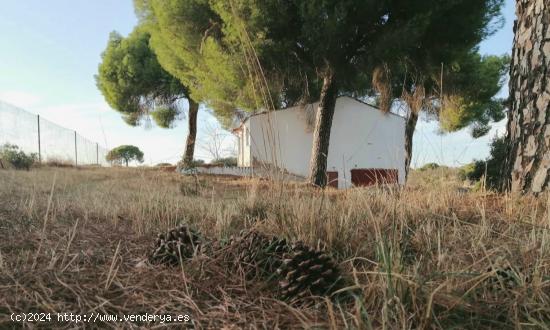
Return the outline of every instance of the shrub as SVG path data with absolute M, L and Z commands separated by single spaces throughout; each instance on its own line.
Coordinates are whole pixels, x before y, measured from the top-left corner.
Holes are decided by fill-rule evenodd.
M 464 181 L 468 180 L 473 181 L 479 180 L 480 177 L 477 177 L 477 172 L 476 174 L 477 169 L 476 162 L 472 162 L 472 163 L 467 164 L 459 168 L 458 174 L 460 179 Z M 477 178 L 478 179 L 474 179 L 476 176 Z
M 63 168 L 68 167 L 72 167 L 75 165 L 73 161 L 68 160 L 59 158 L 48 158 L 46 162 L 46 165 L 52 167 L 61 167 Z
M 180 160 L 177 164 L 177 171 L 187 170 L 191 170 L 196 168 L 205 164 L 204 160 L 200 159 L 194 159 L 191 163 L 187 164 L 182 160 Z M 187 173 L 190 173 L 188 174 L 194 173 L 196 172 L 192 171 Z
M 212 160 L 210 164 L 219 166 L 232 167 L 238 166 L 237 165 L 237 158 L 235 157 L 227 157 L 223 158 L 220 158 Z
M 503 167 L 506 160 L 506 142 L 505 137 L 496 137 L 491 141 L 490 156 L 485 160 L 476 160 L 472 163 L 466 165 L 461 168 L 459 172 L 460 177 L 464 180 L 469 180 L 475 182 L 480 182 L 484 177 L 485 179 L 486 187 L 494 190 L 502 190 L 504 182 L 503 181 L 504 176 L 503 171 Z
M 33 153 L 27 154 L 21 150 L 20 150 L 18 146 L 9 144 L 4 144 L 0 149 L 0 159 L 7 162 L 16 169 L 24 169 L 29 170 L 32 165 L 37 161 L 37 154 Z
M 427 163 L 419 169 L 421 171 L 432 170 L 436 169 L 440 167 L 440 165 L 436 163 Z
M 205 164 L 205 161 L 201 159 L 196 159 L 192 161 L 191 166 L 191 167 L 195 167 L 200 166 Z

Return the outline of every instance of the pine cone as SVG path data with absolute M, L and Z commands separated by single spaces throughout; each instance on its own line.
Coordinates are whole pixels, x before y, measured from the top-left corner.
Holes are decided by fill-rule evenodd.
M 166 232 L 159 234 L 153 247 L 153 251 L 149 257 L 150 262 L 157 264 L 178 265 L 182 259 L 183 260 L 193 257 L 196 250 L 202 246 L 202 238 L 198 232 L 183 225 Z
M 315 295 L 321 296 L 330 294 L 338 288 L 341 280 L 340 273 L 335 263 L 332 258 L 322 252 L 309 247 L 303 244 L 299 243 L 294 245 L 291 252 L 285 254 L 282 264 L 277 271 L 281 278 L 279 285 L 282 298 L 289 300 Z
M 516 270 L 510 266 L 506 266 L 506 267 L 494 269 L 490 266 L 487 270 L 487 272 L 494 272 L 495 274 L 487 279 L 487 283 L 489 288 L 493 291 L 499 291 L 503 289 L 508 290 L 512 289 L 520 285 L 522 276 L 521 273 L 522 269 Z M 526 276 L 522 279 L 526 282 L 530 282 L 530 276 Z
M 249 277 L 254 276 L 258 270 L 270 276 L 274 275 L 277 268 L 281 265 L 283 254 L 290 251 L 290 247 L 287 243 L 285 239 L 281 239 L 274 237 L 269 237 L 255 230 L 243 232 L 239 238 L 233 240 L 233 244 L 237 244 L 237 256 L 238 262 L 242 264 L 245 268 Z

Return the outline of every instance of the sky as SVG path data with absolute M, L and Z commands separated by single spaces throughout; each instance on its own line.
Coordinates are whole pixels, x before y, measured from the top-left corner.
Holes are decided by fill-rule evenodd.
M 115 30 L 126 36 L 137 23 L 131 0 L 48 0 L 0 0 L 0 100 L 39 115 L 61 126 L 75 130 L 82 136 L 108 148 L 124 144 L 137 145 L 145 153 L 145 164 L 151 165 L 163 162 L 177 163 L 183 153 L 187 129 L 184 118 L 178 121 L 173 129 L 131 127 L 124 123 L 119 114 L 108 106 L 95 84 L 95 75 L 110 32 Z M 485 138 L 471 139 L 468 129 L 455 133 L 442 135 L 438 134 L 437 123 L 420 121 L 414 139 L 413 167 L 417 167 L 429 162 L 435 162 L 451 166 L 459 166 L 488 156 L 490 138 L 505 132 L 505 121 L 495 124 L 493 129 Z M 224 140 L 224 150 L 233 149 L 233 137 L 228 133 L 222 133 L 215 119 L 206 111 L 200 111 L 199 116 L 196 158 L 208 160 L 212 158 L 208 142 L 214 134 Z M 505 22 L 504 27 L 480 45 L 480 53 L 500 55 L 511 52 L 513 36 L 514 0 L 507 0 L 503 11 Z M 500 94 L 507 96 L 507 85 Z

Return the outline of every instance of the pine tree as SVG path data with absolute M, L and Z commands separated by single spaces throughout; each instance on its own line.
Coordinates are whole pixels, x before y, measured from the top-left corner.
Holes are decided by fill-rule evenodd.
M 321 187 L 326 186 L 326 169 L 332 122 L 336 100 L 340 94 L 365 95 L 371 86 L 367 78 L 374 76 L 379 78 L 378 82 L 391 81 L 386 68 L 397 62 L 412 60 L 416 65 L 424 58 L 430 71 L 419 70 L 427 75 L 432 74 L 430 65 L 444 59 L 450 62 L 469 51 L 482 39 L 486 26 L 499 13 L 503 0 L 412 1 L 404 0 L 320 0 L 302 1 L 258 0 L 138 0 L 135 6 L 152 26 L 153 44 L 162 65 L 182 82 L 192 76 L 191 90 L 216 111 L 226 114 L 228 119 L 234 118 L 234 109 L 252 110 L 260 108 L 275 109 L 281 105 L 288 106 L 320 97 L 315 123 L 309 178 L 310 184 Z M 384 111 L 389 111 L 389 102 L 381 104 Z
M 509 62 L 509 56 L 480 56 L 475 48 L 465 54 L 448 58 L 439 58 L 435 60 L 440 64 L 433 63 L 430 67 L 422 66 L 427 62 L 417 63 L 410 61 L 394 64 L 391 69 L 392 83 L 391 90 L 393 94 L 392 100 L 396 100 L 405 106 L 406 112 L 405 149 L 406 170 L 408 174 L 411 163 L 413 150 L 413 137 L 418 120 L 422 114 L 429 120 L 437 119 L 441 133 L 454 132 L 469 127 L 473 138 L 478 138 L 487 134 L 491 128 L 490 124 L 504 119 L 505 115 L 506 102 L 496 96 L 504 84 Z
M 222 29 L 228 39 L 244 48 L 253 47 L 259 61 L 265 69 L 266 81 L 273 81 L 272 77 L 302 76 L 303 91 L 308 93 L 312 75 L 316 78 L 320 99 L 316 116 L 309 178 L 310 184 L 322 187 L 326 185 L 326 167 L 330 141 L 330 134 L 336 99 L 341 94 L 363 95 L 370 87 L 365 78 L 369 76 L 375 78 L 375 85 L 383 85 L 392 78 L 388 76 L 388 64 L 404 61 L 420 59 L 427 54 L 434 58 L 425 60 L 429 63 L 435 63 L 439 58 L 452 60 L 470 50 L 481 40 L 485 27 L 493 17 L 498 15 L 503 0 L 415 1 L 345 1 L 327 0 L 305 1 L 264 1 L 234 0 L 230 1 L 212 1 L 214 10 L 221 19 Z M 381 104 L 383 110 L 389 111 L 389 97 Z M 444 38 L 437 37 L 442 31 L 447 31 Z
M 185 98 L 189 101 L 188 116 L 189 129 L 184 156 L 184 163 L 190 163 L 193 159 L 196 135 L 198 104 L 190 95 L 188 88 L 162 68 L 150 46 L 150 34 L 143 26 L 139 26 L 126 38 L 115 32 L 111 33 L 107 47 L 103 54 L 96 78 L 98 87 L 111 107 L 122 114 L 123 118 L 129 125 L 136 126 L 140 124 L 151 116 L 159 127 L 171 128 L 181 111 L 179 100 Z
M 516 5 L 517 20 L 514 27 L 515 34 L 510 75 L 510 86 L 511 108 L 509 114 L 507 130 L 507 138 L 509 146 L 507 169 L 512 191 L 528 193 L 538 193 L 548 189 L 550 176 L 550 38 L 550 2 L 546 0 L 517 0 Z

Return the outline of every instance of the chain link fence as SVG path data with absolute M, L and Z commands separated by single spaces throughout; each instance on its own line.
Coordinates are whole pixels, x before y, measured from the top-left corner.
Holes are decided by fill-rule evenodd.
M 41 162 L 56 162 L 77 165 L 96 165 L 109 166 L 110 164 L 106 161 L 106 157 L 108 150 L 96 143 L 88 140 L 80 135 L 75 131 L 62 127 L 39 116 L 0 101 L 0 145 L 9 144 L 15 145 L 25 152 L 30 153 L 36 153 Z

